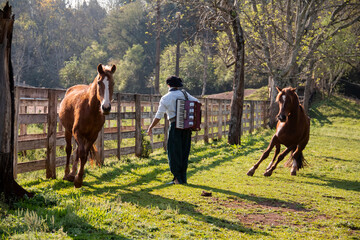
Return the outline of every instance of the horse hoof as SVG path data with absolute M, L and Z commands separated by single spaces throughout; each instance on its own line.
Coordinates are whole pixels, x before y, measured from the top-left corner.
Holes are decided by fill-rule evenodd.
M 77 176 L 76 175 L 74 182 L 75 189 L 76 188 L 81 188 L 82 186 L 82 182 L 83 182 L 82 178 L 80 178 Z
M 255 171 L 252 167 L 247 173 L 248 176 L 253 176 Z
M 65 175 L 63 179 L 64 180 L 71 181 L 69 182 L 74 182 L 75 176 L 69 175 Z
M 269 177 L 272 175 L 272 171 L 266 171 L 264 174 L 264 176 Z
M 296 171 L 291 171 L 291 176 L 296 176 Z

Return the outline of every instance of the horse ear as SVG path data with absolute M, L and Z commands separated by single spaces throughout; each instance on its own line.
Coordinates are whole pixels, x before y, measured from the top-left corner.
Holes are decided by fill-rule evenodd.
M 104 74 L 104 70 L 103 69 L 102 64 L 99 64 L 97 68 L 98 73 L 100 74 Z
M 113 65 L 111 69 L 111 73 L 113 74 L 116 70 L 116 65 Z
M 282 89 L 278 87 L 276 87 L 277 91 L 280 92 L 282 91 Z

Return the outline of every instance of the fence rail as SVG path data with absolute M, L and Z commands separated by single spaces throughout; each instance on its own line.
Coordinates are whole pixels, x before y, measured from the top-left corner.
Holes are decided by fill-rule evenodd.
M 58 149 L 65 146 L 64 130 L 60 123 L 57 115 L 60 103 L 66 91 L 62 89 L 52 89 L 15 87 L 15 103 L 16 111 L 15 124 L 14 177 L 21 173 L 45 169 L 47 178 L 56 178 L 56 167 L 65 165 L 66 155 L 60 156 Z M 115 156 L 119 158 L 123 155 L 134 154 L 138 156 L 141 154 L 142 130 L 146 130 L 157 110 L 160 95 L 150 95 L 115 93 L 111 113 L 107 115 L 105 124 L 96 141 L 101 161 L 110 156 Z M 203 140 L 207 143 L 209 139 L 220 138 L 228 134 L 230 114 L 230 100 L 224 99 L 199 98 L 202 104 L 202 130 L 193 134 L 194 141 Z M 268 101 L 244 101 L 242 124 L 242 132 L 251 132 L 255 129 L 266 125 L 268 121 Z M 153 130 L 153 134 L 150 138 L 152 149 L 161 148 L 166 149 L 167 135 L 169 124 L 167 120 L 163 118 Z M 45 159 L 30 161 L 20 161 L 21 156 L 26 155 L 28 150 L 34 150 L 41 148 Z

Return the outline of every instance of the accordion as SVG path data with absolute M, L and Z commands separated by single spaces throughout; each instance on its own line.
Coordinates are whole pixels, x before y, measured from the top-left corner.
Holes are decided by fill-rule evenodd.
M 179 99 L 177 100 L 176 113 L 176 128 L 181 129 L 190 129 L 194 131 L 198 131 L 202 128 L 200 127 L 201 121 L 201 103 L 194 101 L 187 100 L 187 95 L 185 91 L 181 91 L 184 93 L 186 100 Z

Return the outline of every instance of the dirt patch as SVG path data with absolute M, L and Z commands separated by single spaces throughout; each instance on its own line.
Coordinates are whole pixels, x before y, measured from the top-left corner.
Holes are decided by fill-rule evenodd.
M 236 214 L 236 216 L 241 223 L 245 226 L 250 227 L 255 227 L 253 226 L 261 227 L 265 225 L 272 226 L 279 226 L 283 225 L 290 226 L 297 226 L 313 222 L 319 220 L 324 220 L 329 218 L 324 215 L 317 215 L 312 211 L 305 208 L 300 204 L 292 202 L 287 202 L 268 199 L 259 199 L 253 202 L 243 201 L 242 199 L 234 198 L 229 198 L 225 200 L 213 197 L 212 199 L 214 203 L 227 208 L 234 209 L 244 209 L 244 213 Z

